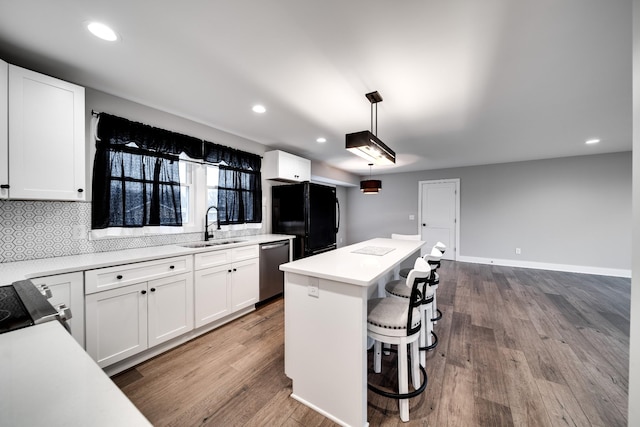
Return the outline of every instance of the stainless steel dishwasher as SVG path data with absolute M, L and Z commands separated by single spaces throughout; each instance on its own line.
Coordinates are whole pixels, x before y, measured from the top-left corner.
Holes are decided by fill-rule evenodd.
M 279 270 L 279 266 L 284 263 L 289 262 L 290 250 L 290 240 L 286 240 L 269 243 L 260 244 L 259 264 L 260 266 L 259 289 L 259 301 L 261 302 L 274 296 L 283 293 L 284 289 L 284 272 Z

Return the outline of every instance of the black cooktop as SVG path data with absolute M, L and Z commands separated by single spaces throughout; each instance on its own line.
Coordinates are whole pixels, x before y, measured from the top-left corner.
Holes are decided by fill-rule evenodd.
M 17 329 L 33 325 L 34 323 L 31 317 L 28 313 L 18 294 L 12 285 L 0 286 L 0 333 L 8 332 Z

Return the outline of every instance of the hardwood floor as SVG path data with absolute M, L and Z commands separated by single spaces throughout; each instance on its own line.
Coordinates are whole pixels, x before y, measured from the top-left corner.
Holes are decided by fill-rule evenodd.
M 443 262 L 437 300 L 444 316 L 435 327 L 440 345 L 427 356 L 428 386 L 426 392 L 410 400 L 410 423 L 400 422 L 397 402 L 369 392 L 368 418 L 372 426 L 627 426 L 627 408 L 630 295 L 630 279 L 452 262 Z M 246 316 L 114 377 L 114 381 L 155 426 L 335 426 L 332 422 L 290 398 L 291 382 L 284 374 L 283 300 L 279 299 Z M 385 380 L 395 381 L 394 355 L 384 359 Z

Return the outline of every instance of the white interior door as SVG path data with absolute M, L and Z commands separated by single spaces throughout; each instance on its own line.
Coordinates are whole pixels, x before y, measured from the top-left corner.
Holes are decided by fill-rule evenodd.
M 456 260 L 459 237 L 459 180 L 455 180 L 424 181 L 420 182 L 420 219 L 422 240 L 426 242 L 423 250 L 430 250 L 436 242 L 440 241 L 447 246 L 443 259 Z

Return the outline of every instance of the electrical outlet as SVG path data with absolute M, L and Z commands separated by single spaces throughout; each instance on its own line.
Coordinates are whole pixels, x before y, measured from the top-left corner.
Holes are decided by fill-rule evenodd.
M 411 221 L 415 220 L 415 215 L 411 214 L 409 216 L 409 220 L 413 220 Z
M 319 298 L 319 287 L 317 284 L 313 284 L 308 286 L 308 295 L 317 298 Z
M 76 225 L 72 227 L 72 239 L 75 240 L 81 240 L 85 238 L 87 232 L 85 226 L 81 225 Z
M 521 253 L 521 248 L 515 248 L 515 253 L 516 255 L 520 255 Z

